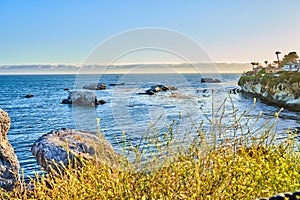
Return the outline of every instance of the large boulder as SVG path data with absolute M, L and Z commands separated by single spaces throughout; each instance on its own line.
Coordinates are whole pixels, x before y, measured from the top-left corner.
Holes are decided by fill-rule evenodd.
M 9 191 L 12 190 L 15 184 L 19 179 L 19 170 L 20 166 L 16 155 L 14 152 L 14 150 L 10 144 L 6 135 L 7 135 L 8 131 L 10 127 L 10 119 L 7 113 L 1 109 L 0 110 L 0 187 L 5 189 Z
M 127 160 L 115 152 L 111 144 L 102 136 L 92 132 L 84 131 L 79 131 L 65 128 L 58 130 L 52 131 L 44 135 L 37 140 L 33 145 L 31 151 L 35 157 L 39 165 L 43 167 L 44 170 L 50 172 L 51 167 L 55 169 L 58 166 L 53 163 L 62 164 L 66 166 L 73 164 L 75 159 L 82 158 L 88 160 L 93 160 L 99 163 L 103 163 L 113 168 L 119 168 L 127 164 Z
M 103 103 L 103 102 L 107 103 L 103 100 L 99 102 L 95 93 L 95 92 L 87 90 L 71 90 L 73 91 L 69 91 L 69 93 L 68 98 L 63 100 L 62 103 L 65 104 L 74 104 L 84 106 L 95 106 Z

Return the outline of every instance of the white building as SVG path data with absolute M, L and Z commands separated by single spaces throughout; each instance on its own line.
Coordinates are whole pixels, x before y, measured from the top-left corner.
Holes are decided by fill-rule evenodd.
M 285 71 L 290 71 L 295 72 L 299 71 L 300 73 L 300 60 L 298 60 L 294 63 L 295 62 L 289 62 L 283 66 L 282 70 Z

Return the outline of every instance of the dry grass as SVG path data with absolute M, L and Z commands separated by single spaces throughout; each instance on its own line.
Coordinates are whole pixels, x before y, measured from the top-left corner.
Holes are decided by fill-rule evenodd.
M 229 113 L 232 117 L 232 123 L 223 123 L 224 117 L 228 112 L 223 107 L 213 112 L 213 116 L 207 119 L 211 123 L 210 127 L 207 131 L 202 127 L 202 123 L 194 126 L 197 136 L 190 145 L 182 147 L 180 151 L 172 151 L 179 147 L 173 136 L 174 125 L 169 127 L 168 132 L 161 134 L 147 135 L 144 139 L 151 148 L 144 148 L 140 147 L 124 148 L 124 154 L 129 153 L 135 155 L 135 161 L 126 169 L 113 169 L 108 166 L 90 161 L 81 161 L 81 167 L 75 168 L 67 167 L 61 172 L 52 171 L 53 173 L 37 177 L 32 179 L 29 186 L 21 182 L 11 193 L 1 192 L 1 198 L 14 199 L 253 199 L 257 197 L 270 196 L 281 192 L 299 190 L 300 186 L 300 161 L 295 136 L 291 131 L 287 131 L 287 138 L 281 142 L 275 141 L 274 120 L 266 121 L 263 126 L 255 130 L 251 130 L 259 120 L 248 118 L 249 112 L 238 113 L 234 107 Z M 146 149 L 156 153 L 152 156 L 144 157 Z M 145 160 L 147 158 L 148 162 L 141 164 L 141 160 Z M 125 135 L 122 141 L 125 143 Z

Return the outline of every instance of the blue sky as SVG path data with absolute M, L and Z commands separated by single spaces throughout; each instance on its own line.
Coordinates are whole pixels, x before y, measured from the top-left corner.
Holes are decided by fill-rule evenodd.
M 300 53 L 300 27 L 299 23 L 300 15 L 300 1 L 296 0 L 193 0 L 189 1 L 165 0 L 139 1 L 131 0 L 127 1 L 71 0 L 0 0 L 0 64 L 23 64 L 46 63 L 82 63 L 91 51 L 101 42 L 112 36 L 131 29 L 146 27 L 157 27 L 171 29 L 182 33 L 190 37 L 203 46 L 213 61 L 242 62 L 272 60 L 276 59 L 274 52 L 279 49 L 284 54 L 294 50 Z M 135 62 L 142 62 L 138 57 Z

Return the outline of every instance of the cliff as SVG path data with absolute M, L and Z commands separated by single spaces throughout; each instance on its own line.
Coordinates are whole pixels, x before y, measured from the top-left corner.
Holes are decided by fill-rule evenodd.
M 9 114 L 1 109 L 0 110 L 0 187 L 10 191 L 14 188 L 15 183 L 19 181 L 19 172 L 20 166 L 16 155 L 14 152 L 14 150 L 8 140 L 7 135 L 8 131 L 10 127 L 10 123 L 11 121 L 8 115 Z
M 296 111 L 300 111 L 300 72 L 289 72 L 283 71 L 276 73 L 267 73 L 263 70 L 255 75 L 244 75 L 239 79 L 238 84 L 241 88 L 243 92 L 249 93 L 254 95 L 268 102 L 268 103 L 276 105 L 280 107 L 283 107 L 289 110 Z

